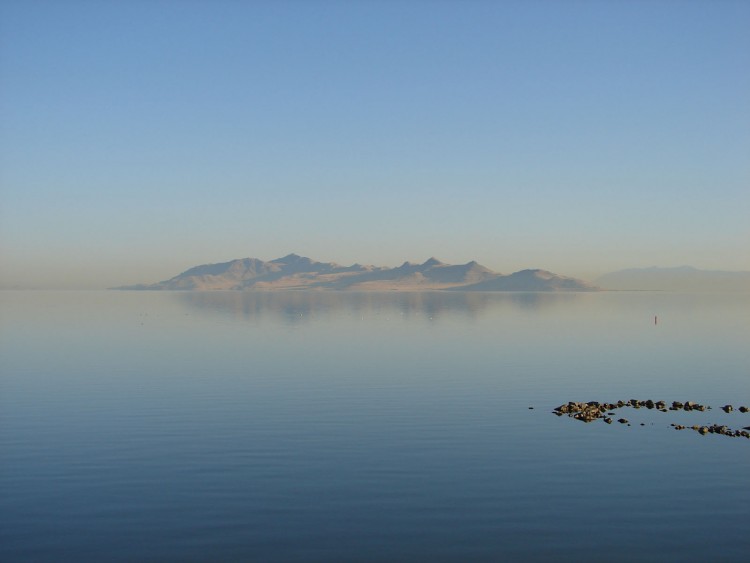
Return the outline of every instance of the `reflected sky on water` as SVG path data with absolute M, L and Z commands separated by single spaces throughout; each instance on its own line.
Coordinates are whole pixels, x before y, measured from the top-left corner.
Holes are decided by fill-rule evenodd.
M 268 561 L 397 560 L 559 560 L 559 553 L 607 553 L 608 560 L 710 560 L 718 554 L 734 562 L 747 555 L 750 441 L 676 431 L 668 423 L 722 423 L 734 428 L 750 425 L 739 412 L 723 413 L 718 405 L 750 403 L 750 303 L 747 296 L 638 293 L 533 294 L 254 292 L 0 292 L 0 559 L 7 561 L 50 560 L 259 560 Z M 626 412 L 634 425 L 585 424 L 550 414 L 553 406 L 572 401 L 632 399 L 696 401 L 716 407 L 704 413 Z

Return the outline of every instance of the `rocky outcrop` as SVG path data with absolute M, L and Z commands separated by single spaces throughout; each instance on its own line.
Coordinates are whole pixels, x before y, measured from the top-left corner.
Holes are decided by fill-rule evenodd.
M 669 407 L 665 401 L 641 400 L 631 399 L 626 401 L 622 400 L 612 403 L 592 401 L 588 402 L 569 402 L 555 407 L 552 412 L 559 417 L 566 415 L 571 418 L 583 422 L 588 423 L 600 420 L 610 425 L 615 410 L 625 408 L 639 409 L 644 408 L 665 413 L 672 411 L 688 411 L 705 412 L 713 408 L 691 401 L 673 401 Z M 750 438 L 750 427 L 745 427 L 740 430 L 735 430 L 725 425 L 712 423 L 708 425 L 695 425 L 689 426 L 678 424 L 669 425 L 678 430 L 691 429 L 702 435 L 715 434 L 729 437 Z M 734 406 L 727 404 L 720 408 L 727 414 L 734 412 Z M 629 419 L 621 418 L 616 421 L 624 425 L 630 426 Z M 745 406 L 740 406 L 737 410 L 741 413 L 746 413 L 750 410 Z M 639 425 L 644 426 L 644 422 Z

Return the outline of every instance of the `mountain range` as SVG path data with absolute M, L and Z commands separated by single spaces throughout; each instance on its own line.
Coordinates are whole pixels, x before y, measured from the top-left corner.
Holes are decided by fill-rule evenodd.
M 518 291 L 597 291 L 597 287 L 585 281 L 537 269 L 524 270 L 508 275 L 497 273 L 473 261 L 460 265 L 445 264 L 433 257 L 421 264 L 406 262 L 395 268 L 359 265 L 343 266 L 333 263 L 319 262 L 294 254 L 289 255 L 268 262 L 253 258 L 236 259 L 228 262 L 196 266 L 170 279 L 156 283 L 119 287 L 114 289 L 145 290 L 294 290 L 308 289 L 331 290 L 385 291 L 399 290 Z
M 603 288 L 617 290 L 648 290 L 677 291 L 746 292 L 750 291 L 750 271 L 731 271 L 703 270 L 690 266 L 679 267 L 658 267 L 626 269 L 606 274 L 597 279 L 596 283 Z

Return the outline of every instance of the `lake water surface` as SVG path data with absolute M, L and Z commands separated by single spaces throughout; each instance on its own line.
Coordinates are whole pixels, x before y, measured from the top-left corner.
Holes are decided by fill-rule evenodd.
M 746 561 L 750 552 L 750 440 L 675 430 L 669 425 L 719 423 L 735 428 L 750 426 L 750 414 L 721 412 L 722 404 L 750 405 L 750 295 L 639 293 L 570 294 L 145 292 L 0 292 L 0 561 L 572 561 L 593 557 L 607 561 Z M 551 414 L 552 408 L 567 401 L 632 399 L 693 400 L 714 407 L 705 413 L 621 409 L 631 425 L 580 422 Z

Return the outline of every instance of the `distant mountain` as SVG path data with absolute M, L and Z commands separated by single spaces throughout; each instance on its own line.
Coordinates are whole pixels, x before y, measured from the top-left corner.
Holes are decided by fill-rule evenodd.
M 267 262 L 254 258 L 238 259 L 223 263 L 202 265 L 191 268 L 171 279 L 154 284 L 133 286 L 117 289 L 180 290 L 207 290 L 226 289 L 237 290 L 275 285 L 280 287 L 285 286 L 309 285 L 310 280 L 325 276 L 367 271 L 365 267 L 359 266 L 343 267 L 333 263 L 322 263 L 294 254 Z
M 685 291 L 750 292 L 750 271 L 717 271 L 701 270 L 688 265 L 680 267 L 665 268 L 657 267 L 628 269 L 605 274 L 597 279 L 597 284 L 603 288 L 621 290 L 644 290 Z
M 554 274 L 543 270 L 526 270 L 509 275 L 498 274 L 474 261 L 461 265 L 445 264 L 433 257 L 421 264 L 407 262 L 396 268 L 355 265 L 346 267 L 333 263 L 318 262 L 295 254 L 290 255 L 267 262 L 254 258 L 237 259 L 228 262 L 196 266 L 170 279 L 158 283 L 119 287 L 114 289 L 147 290 L 291 290 L 298 289 L 381 291 L 400 290 L 433 290 L 444 289 L 474 291 L 590 291 L 598 289 L 588 282 Z

